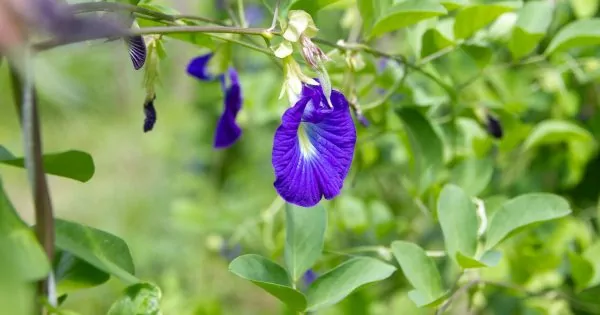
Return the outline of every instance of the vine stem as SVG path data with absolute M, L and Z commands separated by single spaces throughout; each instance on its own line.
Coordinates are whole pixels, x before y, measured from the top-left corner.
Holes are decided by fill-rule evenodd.
M 11 67 L 11 71 L 15 101 L 16 106 L 19 113 L 23 136 L 25 157 L 25 164 L 28 174 L 34 201 L 35 215 L 35 231 L 39 242 L 44 250 L 49 262 L 52 263 L 55 250 L 54 246 L 55 230 L 53 212 L 47 180 L 45 175 L 42 157 L 42 143 L 37 98 L 34 85 L 31 50 L 27 47 L 22 61 L 20 74 L 15 67 Z M 39 296 L 46 296 L 50 305 L 56 305 L 56 295 L 52 273 L 46 280 L 42 280 L 38 288 Z

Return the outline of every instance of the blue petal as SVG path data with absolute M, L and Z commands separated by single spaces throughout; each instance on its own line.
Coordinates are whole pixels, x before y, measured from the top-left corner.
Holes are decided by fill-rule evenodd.
M 284 113 L 281 124 L 275 133 L 272 156 L 272 162 L 275 172 L 276 179 L 274 185 L 277 191 L 286 201 L 300 206 L 309 207 L 316 205 L 322 198 L 331 199 L 338 195 L 342 189 L 344 180 L 348 173 L 353 157 L 356 140 L 356 130 L 349 109 L 347 99 L 339 92 L 334 90 L 330 98 L 334 108 L 329 108 L 320 86 L 313 87 L 305 86 L 303 90 L 301 99 L 291 108 Z
M 225 96 L 225 106 L 224 111 L 218 122 L 215 134 L 214 148 L 222 148 L 230 146 L 238 140 L 242 132 L 235 120 L 237 115 L 241 108 L 242 104 L 242 94 L 237 73 L 233 68 L 229 68 L 229 74 L 230 86 L 226 89 Z
M 205 55 L 194 58 L 188 65 L 187 72 L 191 75 L 201 80 L 206 81 L 212 80 L 214 78 L 208 71 L 208 65 L 209 61 L 214 54 L 210 53 Z

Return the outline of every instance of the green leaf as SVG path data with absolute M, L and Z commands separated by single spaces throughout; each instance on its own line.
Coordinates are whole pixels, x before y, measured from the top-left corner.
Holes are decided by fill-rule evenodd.
M 454 39 L 453 29 L 454 19 L 450 18 L 438 21 L 435 27 L 427 30 L 424 34 L 422 38 L 422 45 L 421 56 L 423 57 L 431 55 L 439 51 L 455 44 Z
M 553 5 L 547 1 L 533 1 L 526 3 L 518 13 L 517 21 L 511 37 L 509 41 L 508 46 L 512 54 L 515 59 L 520 58 L 532 52 L 545 35 L 552 21 L 553 13 Z
M 477 4 L 469 6 L 460 10 L 455 17 L 454 30 L 454 35 L 456 39 L 465 39 L 472 36 L 476 32 L 492 22 L 501 15 L 507 12 L 509 12 L 515 9 L 515 5 L 512 3 L 503 3 L 486 4 Z
M 475 205 L 467 194 L 459 187 L 451 184 L 445 185 L 440 193 L 437 204 L 437 213 L 439 221 L 444 237 L 445 245 L 449 256 L 456 261 L 456 254 L 459 253 L 468 257 L 474 257 L 477 245 L 477 238 L 478 222 Z
M 600 241 L 597 241 L 591 245 L 580 255 L 579 255 L 570 251 L 568 256 L 571 267 L 571 272 L 575 281 L 577 291 L 582 291 L 600 284 Z
M 471 43 L 469 44 L 465 44 L 461 47 L 474 61 L 478 68 L 483 69 L 489 64 L 492 59 L 493 53 L 491 49 L 487 45 Z
M 488 158 L 483 158 L 481 159 L 472 157 L 474 158 L 468 158 L 455 165 L 451 171 L 451 182 L 461 187 L 469 196 L 476 196 L 484 190 L 491 181 L 494 169 L 492 160 Z
M 292 288 L 292 285 L 285 269 L 274 262 L 258 255 L 251 254 L 237 257 L 229 264 L 229 270 L 236 275 L 252 282 L 286 304 L 292 309 L 298 311 L 303 311 L 307 306 L 306 298 L 302 293 Z
M 440 3 L 449 11 L 457 9 L 467 5 L 468 0 L 441 0 Z
M 585 19 L 590 18 L 594 16 L 598 10 L 599 5 L 600 1 L 598 0 L 570 0 L 570 2 L 574 12 L 578 19 Z
M 82 289 L 97 286 L 109 280 L 110 276 L 109 274 L 76 257 L 71 253 L 63 251 L 57 251 L 54 260 L 54 270 L 57 286 L 57 293 L 61 295 L 73 292 Z
M 290 10 L 302 10 L 314 16 L 317 12 L 323 9 L 328 6 L 341 0 L 295 0 L 291 5 Z
M 569 121 L 557 120 L 546 120 L 536 125 L 536 126 L 531 132 L 525 141 L 523 146 L 525 150 L 528 150 L 535 147 L 546 144 L 550 144 L 562 142 L 579 141 L 593 145 L 595 142 L 593 135 L 585 129 Z
M 95 170 L 94 162 L 90 154 L 81 151 L 71 150 L 59 153 L 45 154 L 43 157 L 43 165 L 46 173 L 76 180 L 82 182 L 86 182 L 91 179 Z M 7 150 L 4 147 L 0 146 L 0 163 L 18 167 L 24 168 L 24 158 L 14 156 Z
M 459 252 L 456 253 L 456 259 L 459 265 L 463 268 L 467 269 L 472 268 L 493 267 L 497 265 L 500 261 L 502 254 L 498 251 L 489 251 L 484 254 L 481 258 L 477 259 L 470 257 L 464 255 Z
M 312 312 L 337 303 L 343 299 L 359 287 L 365 284 L 383 280 L 392 275 L 397 268 L 374 258 L 366 257 L 355 257 L 339 265 L 333 269 L 322 275 L 310 286 L 307 293 L 308 299 L 308 311 Z
M 111 307 L 108 312 L 108 315 L 160 315 L 160 303 L 162 296 L 160 288 L 154 284 L 148 283 L 137 283 L 126 288 L 121 296 Z
M 295 282 L 315 263 L 322 253 L 324 244 L 325 234 L 327 219 L 327 213 L 323 206 L 318 205 L 311 208 L 305 208 L 287 204 L 286 207 L 286 231 L 285 260 L 287 269 L 293 282 Z
M 407 0 L 391 7 L 386 13 L 375 22 L 371 31 L 370 37 L 374 37 L 415 24 L 423 20 L 442 15 L 447 14 L 447 10 L 440 4 L 434 1 L 428 0 Z
M 35 281 L 43 278 L 50 272 L 50 264 L 43 250 L 39 244 L 32 230 L 21 220 L 6 194 L 0 180 L 0 238 L 6 246 L 12 247 L 11 259 L 20 269 L 14 272 L 23 276 L 29 281 Z
M 563 198 L 556 195 L 545 193 L 532 193 L 519 196 L 508 201 L 490 217 L 486 235 L 486 249 L 490 249 L 494 247 L 504 239 L 517 230 L 531 224 L 563 217 L 571 213 L 570 207 L 567 201 Z
M 112 275 L 116 276 L 127 283 L 135 283 L 140 281 L 134 275 L 134 267 L 131 255 L 127 244 L 121 239 L 113 235 L 103 231 L 76 223 L 59 219 L 55 219 L 56 235 L 56 246 L 61 249 L 70 253 L 97 268 Z
M 546 49 L 544 53 L 546 55 L 576 47 L 598 45 L 600 42 L 600 19 L 596 18 L 593 19 L 576 21 L 569 24 L 562 28 L 554 37 Z
M 376 11 L 376 5 L 375 0 L 357 0 L 357 4 L 362 20 L 365 33 L 369 33 L 374 22 L 374 21 L 378 14 Z
M 429 120 L 422 114 L 414 108 L 405 107 L 396 111 L 403 123 L 410 142 L 413 153 L 416 173 L 420 176 L 428 172 L 436 173 L 444 163 L 444 150 L 442 142 L 440 138 L 433 128 Z
M 394 241 L 391 245 L 391 249 L 394 256 L 398 262 L 406 278 L 415 289 L 409 293 L 409 298 L 419 306 L 423 306 L 433 304 L 439 301 L 446 294 L 442 284 L 441 276 L 432 259 L 426 255 L 425 251 L 416 244 L 404 241 Z

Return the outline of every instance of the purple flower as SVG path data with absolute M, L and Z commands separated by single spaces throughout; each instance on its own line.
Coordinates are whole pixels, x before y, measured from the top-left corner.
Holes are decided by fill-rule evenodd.
M 338 195 L 342 189 L 344 180 L 348 173 L 353 157 L 356 141 L 356 130 L 349 109 L 348 102 L 342 93 L 333 89 L 330 99 L 333 107 L 329 106 L 321 86 L 303 85 L 302 92 L 297 103 L 283 114 L 281 124 L 276 131 L 273 144 L 272 161 L 276 178 L 274 185 L 280 196 L 288 202 L 305 207 L 311 207 L 317 204 L 323 196 L 327 199 L 331 199 Z
M 146 60 L 147 55 L 146 46 L 143 36 L 134 36 L 132 37 L 125 37 L 125 41 L 128 46 L 128 49 L 131 60 L 135 70 L 138 70 L 142 68 Z
M 213 54 L 207 54 L 194 59 L 188 64 L 187 72 L 191 75 L 203 81 L 209 81 L 218 78 L 220 81 L 225 95 L 224 100 L 224 111 L 219 120 L 217 126 L 215 133 L 214 148 L 223 148 L 228 147 L 235 143 L 240 137 L 242 132 L 235 120 L 237 115 L 241 108 L 243 100 L 237 72 L 234 68 L 230 67 L 226 76 L 222 74 L 216 77 L 209 73 L 208 64 Z M 226 82 L 228 78 L 229 86 Z
M 305 287 L 309 287 L 318 277 L 318 275 L 311 269 L 310 269 L 306 271 L 303 276 L 303 282 Z

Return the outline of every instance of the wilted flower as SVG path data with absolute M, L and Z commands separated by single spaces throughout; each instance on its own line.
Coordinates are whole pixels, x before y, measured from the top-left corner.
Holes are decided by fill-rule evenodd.
M 499 120 L 492 115 L 488 113 L 486 115 L 486 128 L 489 134 L 498 139 L 501 139 L 503 136 L 503 131 L 502 126 Z
M 312 86 L 304 84 L 298 101 L 283 114 L 281 124 L 276 131 L 273 144 L 272 161 L 276 178 L 274 186 L 281 197 L 288 202 L 301 206 L 308 207 L 316 205 L 323 196 L 327 199 L 332 199 L 340 193 L 352 162 L 356 141 L 356 130 L 349 109 L 348 102 L 342 93 L 336 90 L 332 90 L 331 99 L 332 107 L 329 106 L 321 85 Z
M 215 134 L 214 143 L 214 148 L 222 148 L 230 146 L 235 143 L 240 136 L 242 132 L 235 120 L 237 115 L 241 108 L 243 100 L 237 72 L 232 66 L 227 70 L 227 77 L 224 73 L 215 77 L 209 71 L 208 64 L 214 54 L 210 53 L 196 58 L 191 61 L 187 68 L 187 72 L 191 75 L 203 81 L 208 81 L 217 78 L 221 83 L 223 91 L 225 95 L 224 100 L 224 111 L 218 122 Z M 229 85 L 225 82 L 229 80 Z

